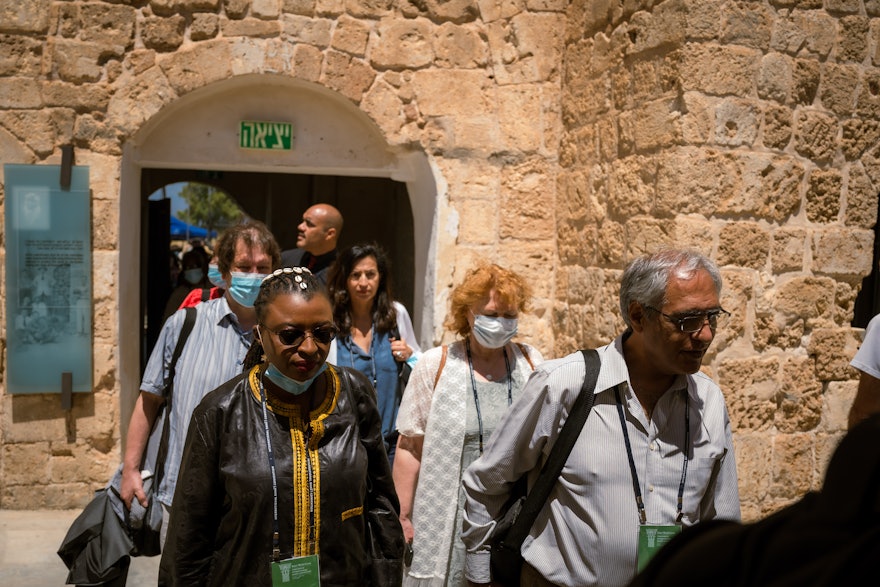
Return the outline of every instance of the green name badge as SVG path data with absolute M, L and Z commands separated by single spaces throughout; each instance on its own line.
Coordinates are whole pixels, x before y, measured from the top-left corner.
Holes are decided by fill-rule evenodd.
M 320 587 L 320 580 L 318 556 L 316 555 L 297 557 L 277 562 L 272 562 L 271 567 L 272 583 L 273 587 L 289 586 L 292 587 Z
M 641 525 L 639 528 L 638 551 L 638 571 L 641 572 L 653 556 L 667 543 L 675 536 L 681 532 L 681 526 L 677 525 Z

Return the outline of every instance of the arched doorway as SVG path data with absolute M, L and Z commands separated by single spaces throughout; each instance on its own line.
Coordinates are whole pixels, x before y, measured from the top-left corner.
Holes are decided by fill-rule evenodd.
M 167 253 L 149 242 L 157 227 L 151 225 L 146 197 L 164 184 L 186 181 L 210 183 L 233 195 L 248 215 L 268 223 L 284 249 L 293 246 L 298 219 L 309 204 L 322 200 L 336 205 L 346 218 L 340 245 L 375 239 L 388 248 L 395 266 L 395 282 L 401 299 L 409 308 L 423 344 L 429 342 L 433 321 L 433 263 L 428 255 L 433 248 L 437 182 L 423 152 L 396 152 L 389 148 L 377 126 L 348 100 L 320 86 L 277 75 L 248 75 L 212 84 L 179 99 L 148 121 L 124 147 L 120 199 L 120 233 L 128 236 L 120 241 L 120 332 L 119 359 L 122 396 L 120 400 L 123 436 L 138 388 L 143 358 L 149 351 L 141 333 L 148 317 L 143 310 L 150 285 L 148 267 L 160 257 L 167 267 Z M 293 130 L 292 149 L 283 151 L 241 149 L 238 136 L 242 121 L 267 121 L 291 123 Z

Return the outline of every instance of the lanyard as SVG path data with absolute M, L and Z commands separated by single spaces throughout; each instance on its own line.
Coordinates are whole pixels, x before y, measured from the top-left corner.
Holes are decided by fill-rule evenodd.
M 476 410 L 479 432 L 479 449 L 481 456 L 483 452 L 483 424 L 481 414 L 480 406 L 470 348 L 469 340 L 467 337 L 465 340 L 467 358 Z M 505 347 L 502 348 L 505 362 L 507 377 L 507 393 L 508 407 L 512 402 L 512 377 L 510 363 Z
M 278 490 L 275 461 L 269 431 L 267 403 L 266 395 L 261 376 L 260 381 L 260 395 L 263 418 L 264 429 L 273 489 L 273 539 L 272 560 L 276 562 L 280 561 L 280 536 L 278 516 Z M 308 449 L 311 433 L 311 425 L 305 435 L 306 457 L 308 484 L 310 544 L 314 542 L 315 500 L 314 495 L 314 476 Z
M 641 525 L 646 524 L 646 515 L 641 493 L 640 485 L 629 438 L 623 407 L 618 385 L 614 387 L 618 414 L 620 419 L 627 452 L 637 507 Z M 677 499 L 677 507 L 676 524 L 681 522 L 683 508 L 683 499 L 688 463 L 687 452 L 690 446 L 689 407 L 689 399 L 686 392 L 685 397 L 685 439 L 682 453 L 684 459 Z

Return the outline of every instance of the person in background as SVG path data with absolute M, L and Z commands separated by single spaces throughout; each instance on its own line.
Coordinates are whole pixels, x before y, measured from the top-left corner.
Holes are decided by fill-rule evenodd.
M 874 414 L 880 413 L 880 313 L 872 318 L 866 328 L 863 342 L 850 364 L 859 371 L 860 377 L 856 396 L 849 412 L 848 422 L 849 428 L 853 428 L 856 424 Z
M 370 384 L 358 371 L 330 365 L 325 361 L 336 332 L 329 298 L 321 282 L 305 268 L 284 268 L 263 279 L 255 304 L 254 342 L 245 361 L 244 372 L 207 395 L 193 412 L 174 501 L 187 506 L 173 509 L 168 539 L 160 563 L 160 585 L 272 585 L 286 570 L 293 576 L 312 572 L 293 584 L 348 586 L 395 586 L 401 583 L 404 542 L 397 518 L 399 508 L 382 439 L 381 423 Z
M 193 329 L 180 355 L 173 381 L 173 400 L 171 404 L 170 431 L 163 475 L 154 497 L 162 504 L 165 517 L 161 534 L 164 542 L 188 424 L 193 410 L 207 393 L 241 372 L 241 366 L 251 342 L 256 316 L 253 306 L 262 278 L 276 268 L 280 260 L 280 250 L 272 234 L 262 222 L 250 221 L 229 228 L 220 237 L 216 251 L 220 270 L 229 287 L 223 297 L 199 304 Z M 185 310 L 178 310 L 165 322 L 147 364 L 129 426 L 123 461 L 123 472 L 120 495 L 128 507 L 135 498 L 146 508 L 147 502 L 140 469 L 148 439 L 160 407 L 163 403 L 171 358 L 185 320 Z
M 334 321 L 339 333 L 328 360 L 334 364 L 351 367 L 365 374 L 375 388 L 387 450 L 392 464 L 397 442 L 395 423 L 402 390 L 398 388 L 398 370 L 404 362 L 417 360 L 420 351 L 408 312 L 404 306 L 394 300 L 389 259 L 384 250 L 375 243 L 354 245 L 341 252 L 329 275 L 329 291 L 333 305 Z
M 531 290 L 519 274 L 494 264 L 485 264 L 473 269 L 453 291 L 446 327 L 460 338 L 454 344 L 427 350 L 415 366 L 401 404 L 397 424 L 400 434 L 396 461 L 393 471 L 395 484 L 401 503 L 401 522 L 407 542 L 412 544 L 413 558 L 404 581 L 406 585 L 464 586 L 465 547 L 460 538 L 464 497 L 460 484 L 462 471 L 479 457 L 502 416 L 519 396 L 535 365 L 543 361 L 540 352 L 529 345 L 511 342 L 517 332 L 518 318 L 528 308 Z
M 210 258 L 204 248 L 196 247 L 186 252 L 182 258 L 182 270 L 179 276 L 178 284 L 172 292 L 166 304 L 163 315 L 163 323 L 172 314 L 181 307 L 181 304 L 193 290 L 210 290 L 211 284 L 207 277 Z
M 301 223 L 297 227 L 298 234 L 296 242 L 297 248 L 282 251 L 282 266 L 287 267 L 303 266 L 309 268 L 323 283 L 327 285 L 328 272 L 336 257 L 337 251 L 337 244 L 343 225 L 343 218 L 340 212 L 330 204 L 320 203 L 309 207 L 303 215 Z
M 191 290 L 181 303 L 178 309 L 195 306 L 204 301 L 221 297 L 225 294 L 226 284 L 219 269 L 215 255 L 211 257 L 208 265 L 207 274 L 207 279 L 211 285 L 210 289 L 199 288 Z
M 683 527 L 714 519 L 739 520 L 741 515 L 731 425 L 721 389 L 700 370 L 704 356 L 727 314 L 720 304 L 722 279 L 716 264 L 698 252 L 669 250 L 636 258 L 623 272 L 618 302 L 627 329 L 609 345 L 597 349 L 601 364 L 594 392 L 594 404 L 568 460 L 522 546 L 522 584 L 538 586 L 625 587 L 650 556 Z M 586 370 L 581 351 L 540 364 L 498 429 L 485 453 L 466 470 L 462 481 L 466 497 L 462 536 L 467 548 L 467 579 L 474 585 L 491 583 L 489 538 L 516 481 L 526 474 L 532 484 L 553 445 L 584 383 Z

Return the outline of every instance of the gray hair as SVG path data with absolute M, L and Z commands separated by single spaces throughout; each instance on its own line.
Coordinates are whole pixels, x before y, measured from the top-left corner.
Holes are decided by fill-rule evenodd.
M 720 295 L 722 287 L 722 277 L 716 264 L 703 254 L 690 250 L 669 249 L 640 257 L 632 261 L 624 271 L 620 288 L 620 308 L 623 319 L 627 326 L 631 327 L 629 316 L 629 307 L 634 302 L 660 309 L 666 301 L 666 290 L 671 276 L 683 279 L 690 279 L 698 270 L 706 270 L 715 284 L 716 293 Z

